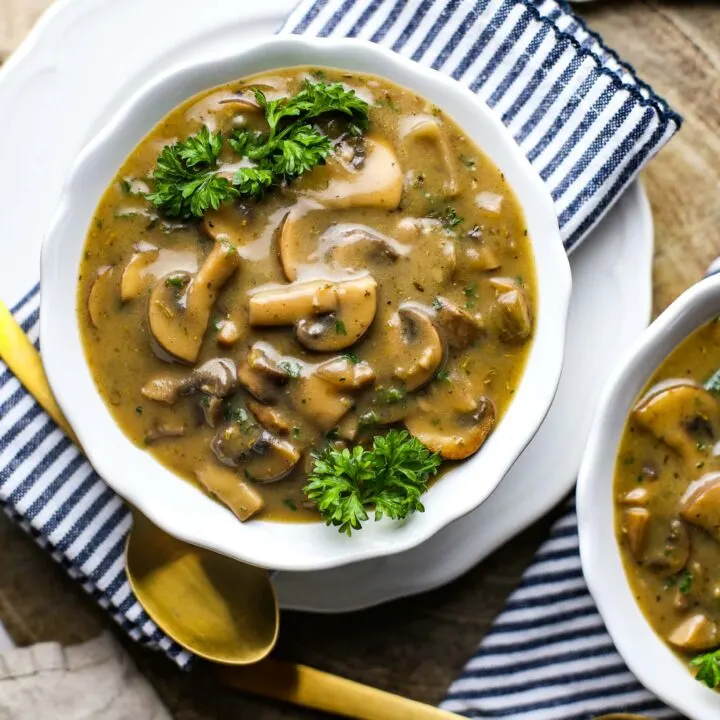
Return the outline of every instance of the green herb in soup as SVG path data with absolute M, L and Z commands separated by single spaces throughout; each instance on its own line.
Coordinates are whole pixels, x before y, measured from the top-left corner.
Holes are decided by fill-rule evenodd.
M 78 314 L 86 353 L 97 387 L 123 431 L 167 466 L 224 503 L 242 520 L 323 521 L 350 535 L 370 518 L 403 519 L 424 508 L 421 497 L 442 467 L 476 453 L 501 419 L 519 383 L 533 333 L 536 294 L 532 253 L 520 209 L 502 174 L 450 119 L 423 98 L 374 76 L 293 68 L 234 82 L 196 95 L 168 115 L 134 150 L 101 200 L 87 238 L 78 286 Z
M 634 594 L 647 619 L 664 641 L 688 662 L 697 679 L 713 688 L 720 687 L 720 399 L 718 378 L 720 374 L 720 324 L 712 321 L 695 332 L 666 359 L 635 403 L 622 438 L 615 476 L 616 528 L 628 579 Z

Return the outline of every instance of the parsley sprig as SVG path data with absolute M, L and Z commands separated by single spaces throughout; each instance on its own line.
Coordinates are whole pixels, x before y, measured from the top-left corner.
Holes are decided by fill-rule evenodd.
M 384 516 L 397 520 L 402 519 L 416 511 L 423 512 L 424 508 L 420 499 L 426 490 L 429 477 L 437 472 L 441 462 L 439 455 L 431 452 L 407 431 L 392 430 L 384 436 L 375 436 L 371 450 L 358 445 L 350 449 L 337 450 L 330 446 L 318 453 L 304 490 L 307 497 L 316 504 L 327 525 L 337 526 L 340 532 L 350 536 L 353 530 L 359 530 L 368 518 L 368 511 L 374 511 L 374 520 L 379 520 Z
M 717 689 L 720 685 L 720 649 L 713 652 L 697 656 L 690 662 L 690 666 L 697 669 L 695 677 L 699 682 L 704 682 L 710 689 Z
M 155 191 L 145 196 L 151 203 L 168 217 L 187 219 L 193 216 L 200 217 L 210 208 L 217 209 L 220 204 L 237 196 L 239 191 L 230 184 L 228 179 L 217 174 L 217 163 L 223 144 L 221 134 L 212 132 L 204 125 L 199 132 L 183 141 L 166 146 L 158 158 L 151 178 L 155 181 Z
M 192 217 L 201 217 L 210 209 L 216 209 L 224 202 L 242 197 L 261 198 L 269 188 L 294 179 L 323 163 L 332 151 L 332 141 L 310 122 L 327 113 L 339 113 L 348 116 L 353 132 L 359 133 L 367 128 L 369 104 L 339 83 L 313 83 L 307 80 L 302 90 L 293 97 L 269 100 L 259 88 L 254 89 L 255 98 L 264 112 L 269 131 L 235 130 L 227 141 L 233 151 L 251 163 L 236 170 L 231 180 L 221 175 L 219 160 L 225 142 L 220 132 L 211 132 L 205 125 L 198 133 L 164 148 L 151 175 L 156 189 L 145 197 L 166 216 L 186 220 Z

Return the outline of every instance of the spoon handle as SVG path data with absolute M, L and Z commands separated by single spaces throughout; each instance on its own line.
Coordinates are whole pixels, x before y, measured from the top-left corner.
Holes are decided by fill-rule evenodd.
M 359 720 L 459 720 L 460 716 L 455 714 L 302 665 L 293 664 L 270 659 L 266 659 L 254 665 L 243 667 L 216 666 L 214 671 L 224 683 L 244 692 L 269 697 L 289 703 Z
M 23 386 L 32 394 L 34 398 L 75 444 L 79 447 L 79 443 L 63 415 L 50 389 L 41 359 L 39 354 L 23 330 L 14 318 L 4 303 L 0 300 L 0 357 Z

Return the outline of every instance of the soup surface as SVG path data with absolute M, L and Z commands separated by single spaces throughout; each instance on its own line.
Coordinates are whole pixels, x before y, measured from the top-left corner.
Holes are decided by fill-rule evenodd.
M 460 460 L 477 451 L 503 414 L 519 382 L 534 329 L 535 279 L 533 259 L 521 211 L 502 174 L 445 114 L 423 98 L 379 78 L 331 70 L 295 68 L 233 82 L 194 97 L 169 114 L 134 150 L 101 200 L 88 235 L 78 283 L 78 313 L 86 355 L 97 387 L 123 431 L 177 474 L 200 485 L 231 507 L 240 519 L 312 520 L 355 513 L 356 496 L 346 486 L 321 484 L 310 502 L 304 489 L 319 450 L 361 446 L 369 451 L 375 438 L 403 426 L 411 435 L 394 433 L 388 466 L 401 471 L 392 484 L 407 498 L 407 467 L 422 488 L 442 460 Z M 351 484 L 368 485 L 356 472 L 364 456 L 351 455 L 344 476 L 334 455 L 332 472 Z M 398 518 L 404 513 L 367 490 L 359 504 Z M 318 500 L 335 491 L 330 510 Z M 411 509 L 423 509 L 415 497 Z M 383 475 L 373 464 L 372 477 Z
M 616 529 L 628 578 L 636 599 L 654 630 L 675 650 L 690 661 L 699 679 L 716 688 L 720 680 L 720 644 L 720 372 L 720 324 L 715 320 L 696 331 L 677 348 L 657 370 L 633 408 L 621 442 L 615 477 Z

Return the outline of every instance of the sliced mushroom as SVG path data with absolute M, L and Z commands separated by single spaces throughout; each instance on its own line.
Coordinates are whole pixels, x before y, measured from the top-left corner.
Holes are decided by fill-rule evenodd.
M 148 285 L 147 269 L 158 259 L 160 251 L 154 246 L 144 243 L 139 243 L 123 271 L 120 284 L 120 297 L 123 302 L 131 300 L 140 296 L 147 289 Z
M 365 270 L 371 265 L 392 263 L 409 254 L 410 248 L 368 226 L 355 223 L 339 223 L 330 226 L 319 238 L 317 250 L 308 257 L 311 262 L 321 260 L 330 265 L 356 271 Z
M 142 240 L 134 245 L 134 253 L 122 272 L 120 287 L 120 297 L 123 302 L 130 301 L 144 295 L 160 277 L 181 273 L 188 273 L 193 274 L 197 272 L 197 257 L 195 252 L 191 250 L 181 250 L 165 248 L 160 249 Z
M 661 577 L 666 578 L 676 574 L 682 570 L 688 561 L 691 546 L 689 534 L 683 522 L 677 518 L 669 518 L 651 514 L 644 524 L 642 532 L 642 542 L 639 548 L 640 554 L 635 557 L 645 567 Z
M 436 298 L 435 313 L 437 324 L 450 347 L 461 350 L 473 344 L 485 332 L 481 319 L 470 314 L 445 298 Z
M 365 361 L 356 362 L 344 355 L 327 361 L 318 366 L 316 370 L 317 375 L 338 388 L 356 390 L 373 383 L 376 379 L 376 375 L 372 367 Z
M 376 137 L 366 137 L 365 142 L 366 150 L 365 160 L 361 167 L 353 172 L 337 172 L 331 176 L 326 188 L 318 191 L 312 190 L 303 191 L 305 195 L 320 202 L 329 208 L 375 207 L 390 210 L 397 209 L 401 200 L 403 185 L 403 175 L 400 163 L 394 151 L 387 142 Z M 328 169 L 333 164 L 335 169 L 341 170 L 338 162 L 331 159 L 328 163 Z
M 249 456 L 255 445 L 260 439 L 262 432 L 262 428 L 248 419 L 244 422 L 233 422 L 218 429 L 211 442 L 211 449 L 218 460 L 223 464 L 230 467 L 236 467 Z
M 114 266 L 101 266 L 89 292 L 87 307 L 91 323 L 94 327 L 99 328 L 107 319 L 109 314 L 108 309 L 113 306 L 116 301 L 116 288 L 114 282 Z
M 196 275 L 192 277 L 187 273 L 178 273 L 160 279 L 151 293 L 148 309 L 148 317 L 151 334 L 161 349 L 171 356 L 190 363 L 196 360 L 206 331 L 212 307 L 219 292 L 238 266 L 239 257 L 234 246 L 226 242 L 218 242 L 215 246 Z
M 622 531 L 627 538 L 630 549 L 633 555 L 637 559 L 641 559 L 644 545 L 645 533 L 650 518 L 650 514 L 648 510 L 640 507 L 633 507 L 623 511 Z
M 689 463 L 695 464 L 700 454 L 697 444 L 714 440 L 714 428 L 717 427 L 720 411 L 717 401 L 713 395 L 698 384 L 688 381 L 671 381 L 657 386 L 634 407 L 633 416 L 640 426 L 648 430 L 660 440 L 676 451 Z
M 283 382 L 289 378 L 290 374 L 288 369 L 290 366 L 288 361 L 283 361 L 283 357 L 273 346 L 268 343 L 262 342 L 256 342 L 250 349 L 247 356 L 247 363 L 254 370 L 261 372 L 276 381 Z M 293 359 L 292 362 L 299 367 L 299 362 Z
M 181 437 L 185 435 L 185 427 L 184 423 L 176 421 L 170 422 L 159 422 L 154 424 L 150 429 L 145 436 L 145 442 L 149 444 L 162 439 Z
M 462 414 L 472 413 L 477 409 L 479 401 L 473 383 L 468 376 L 457 368 L 451 367 L 449 371 L 445 371 L 442 378 L 438 377 L 431 387 L 416 399 L 416 404 L 419 409 L 428 413 L 432 413 L 441 408 L 446 411 Z
M 401 132 L 406 152 L 410 158 L 422 158 L 426 161 L 429 155 L 436 154 L 440 162 L 441 172 L 437 173 L 441 181 L 439 192 L 443 197 L 452 197 L 458 194 L 457 167 L 453 154 L 440 124 L 435 117 L 427 115 L 411 115 L 404 120 L 401 126 Z
M 393 348 L 398 358 L 394 375 L 402 381 L 411 393 L 429 382 L 435 374 L 443 361 L 444 353 L 443 344 L 439 334 L 429 315 L 418 304 L 406 303 L 400 306 L 389 322 L 388 347 Z
M 522 289 L 518 288 L 501 294 L 496 298 L 492 310 L 492 317 L 499 334 L 500 339 L 507 343 L 521 343 L 526 341 L 532 333 L 532 314 L 527 296 Z
M 277 254 L 284 274 L 288 281 L 296 281 L 298 274 L 298 268 L 307 262 L 308 256 L 305 226 L 305 218 L 309 213 L 323 209 L 324 205 L 305 199 L 297 203 L 284 217 L 277 240 Z
M 307 316 L 325 314 L 337 310 L 339 303 L 336 282 L 318 280 L 310 282 L 296 283 L 258 292 L 250 297 L 249 306 L 249 320 L 251 325 L 260 326 L 275 326 L 290 325 Z
M 169 404 L 174 404 L 180 396 L 196 391 L 200 391 L 218 397 L 224 397 L 234 391 L 237 386 L 237 374 L 235 364 L 232 360 L 225 358 L 213 358 L 197 368 L 185 373 L 166 373 L 152 379 L 142 387 L 141 392 L 144 397 L 152 400 Z
M 217 322 L 217 341 L 219 345 L 226 347 L 234 345 L 240 338 L 240 331 L 237 324 L 233 320 L 227 319 L 223 319 Z
M 249 309 L 250 323 L 257 326 L 277 326 L 295 324 L 297 340 L 308 349 L 325 352 L 345 349 L 355 343 L 367 332 L 375 317 L 377 306 L 377 284 L 371 276 L 363 276 L 340 282 L 315 281 L 295 284 L 256 293 L 250 299 Z
M 264 428 L 269 431 L 281 434 L 285 434 L 289 433 L 293 425 L 292 421 L 281 409 L 263 404 L 254 400 L 248 400 L 246 404 L 250 411 Z
M 681 517 L 690 523 L 704 529 L 713 537 L 720 542 L 720 473 L 711 473 L 690 484 L 682 498 L 680 511 Z
M 293 387 L 291 393 L 292 402 L 296 410 L 323 431 L 329 430 L 335 427 L 346 413 L 352 408 L 354 403 L 350 397 L 339 392 L 336 387 L 318 375 L 313 374 L 307 377 L 302 378 Z
M 264 431 L 255 446 L 249 460 L 244 466 L 244 472 L 247 478 L 260 483 L 269 483 L 278 481 L 289 474 L 294 468 L 300 459 L 300 454 L 295 446 L 286 440 L 279 439 L 270 433 Z
M 621 496 L 619 502 L 624 505 L 635 506 L 644 506 L 648 504 L 650 493 L 646 488 L 634 488 Z
M 195 471 L 196 479 L 205 489 L 228 507 L 241 521 L 245 521 L 262 510 L 264 506 L 264 501 L 258 492 L 231 470 L 209 463 Z
M 465 251 L 465 265 L 472 270 L 481 271 L 490 271 L 495 270 L 501 267 L 501 262 L 496 252 L 486 242 L 476 247 L 468 247 Z
M 717 647 L 720 643 L 720 634 L 718 625 L 702 612 L 698 612 L 684 619 L 668 636 L 668 641 L 674 646 L 682 650 L 695 651 L 708 650 Z
M 211 209 L 204 215 L 201 226 L 206 235 L 217 242 L 225 241 L 231 243 L 235 246 L 243 246 L 249 238 L 247 228 L 250 219 L 246 208 L 232 203 L 222 203 L 218 209 Z
M 418 411 L 411 413 L 405 420 L 405 425 L 409 432 L 433 452 L 438 452 L 443 458 L 451 460 L 461 460 L 477 452 L 497 424 L 497 414 L 494 403 L 488 398 L 483 396 L 478 400 L 476 409 L 469 413 L 434 414 Z

